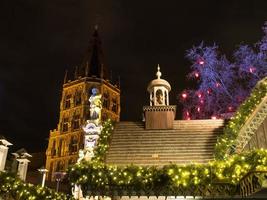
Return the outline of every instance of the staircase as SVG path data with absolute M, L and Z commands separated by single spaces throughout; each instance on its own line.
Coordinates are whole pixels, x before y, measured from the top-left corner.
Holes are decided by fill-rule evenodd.
M 111 140 L 109 149 L 106 155 L 106 163 L 110 164 L 123 165 L 135 164 L 138 165 L 153 165 L 160 166 L 172 163 L 179 164 L 186 164 L 194 162 L 201 163 L 205 163 L 214 158 L 213 157 L 214 148 L 218 134 L 221 134 L 224 124 L 224 120 L 192 120 L 188 121 L 184 120 L 176 120 L 174 123 L 174 129 L 170 130 L 148 130 L 144 129 L 144 122 L 118 122 L 115 127 Z

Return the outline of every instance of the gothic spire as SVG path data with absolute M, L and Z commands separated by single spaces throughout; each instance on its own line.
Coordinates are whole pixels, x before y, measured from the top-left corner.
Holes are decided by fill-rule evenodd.
M 98 27 L 97 24 L 94 28 L 94 31 L 91 37 L 89 42 L 89 46 L 86 52 L 83 60 L 82 63 L 79 68 L 79 76 L 85 77 L 88 76 L 88 77 L 95 76 L 101 78 L 107 79 L 108 77 L 108 71 L 106 66 L 105 65 L 104 60 L 104 56 L 102 48 L 102 44 L 98 31 Z

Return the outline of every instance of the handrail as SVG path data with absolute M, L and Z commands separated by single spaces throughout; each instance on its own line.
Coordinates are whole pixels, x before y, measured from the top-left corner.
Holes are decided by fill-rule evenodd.
M 240 195 L 243 197 L 245 197 L 253 194 L 259 191 L 264 187 L 263 183 L 263 179 L 266 179 L 267 181 L 267 171 L 251 171 L 241 179 L 239 183 L 240 189 Z
M 265 96 L 262 100 L 260 104 L 256 106 L 255 110 L 253 112 L 246 121 L 245 123 L 240 130 L 238 135 L 237 138 L 236 148 L 236 152 L 239 153 L 244 149 L 246 145 L 250 140 L 267 116 L 267 96 Z

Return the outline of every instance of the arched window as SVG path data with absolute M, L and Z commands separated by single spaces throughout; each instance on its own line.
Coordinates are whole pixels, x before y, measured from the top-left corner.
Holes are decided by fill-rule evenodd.
M 76 136 L 72 136 L 69 144 L 69 150 L 70 154 L 76 153 L 78 149 L 78 140 Z
M 54 140 L 53 139 L 51 151 L 51 156 L 55 156 L 56 154 L 56 141 Z
M 105 92 L 103 95 L 103 107 L 107 109 L 109 109 L 109 93 Z
M 117 113 L 118 105 L 117 106 L 117 101 L 114 97 L 112 100 L 112 111 L 115 113 Z
M 62 154 L 63 140 L 64 139 L 60 139 L 59 143 L 58 152 L 58 156 L 61 156 Z
M 50 164 L 49 172 L 52 173 L 53 173 L 54 169 L 54 163 L 52 161 Z
M 163 99 L 163 93 L 161 89 L 158 89 L 156 92 L 156 101 L 158 105 L 163 105 L 164 104 Z
M 81 104 L 82 102 L 81 93 L 79 90 L 77 93 L 76 91 L 74 98 L 74 102 L 75 106 L 77 106 Z
M 75 114 L 73 117 L 72 124 L 72 128 L 75 130 L 80 129 L 80 115 L 79 114 Z
M 62 126 L 62 130 L 63 132 L 67 132 L 68 130 L 69 118 L 68 117 L 64 117 L 63 119 Z
M 71 104 L 71 95 L 67 95 L 65 96 L 64 105 L 64 109 L 66 109 L 70 108 Z

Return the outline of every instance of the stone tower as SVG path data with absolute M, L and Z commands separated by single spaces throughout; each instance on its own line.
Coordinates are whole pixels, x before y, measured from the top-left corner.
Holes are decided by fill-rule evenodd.
M 120 121 L 120 89 L 118 85 L 111 83 L 108 76 L 108 70 L 104 62 L 104 57 L 97 26 L 95 27 L 94 32 L 90 40 L 89 47 L 80 66 L 75 68 L 74 79 L 69 80 L 67 72 L 65 75 L 61 100 L 60 107 L 59 122 L 56 129 L 50 131 L 48 147 L 46 151 L 46 169 L 48 169 L 48 179 L 53 180 L 53 173 L 58 172 L 65 171 L 68 166 L 73 163 L 76 163 L 78 156 L 78 149 L 83 148 L 84 134 L 81 127 L 89 117 L 90 113 L 90 104 L 88 100 L 91 94 L 91 88 L 97 88 L 102 96 L 103 107 L 102 112 L 102 120 L 109 118 L 115 121 Z

